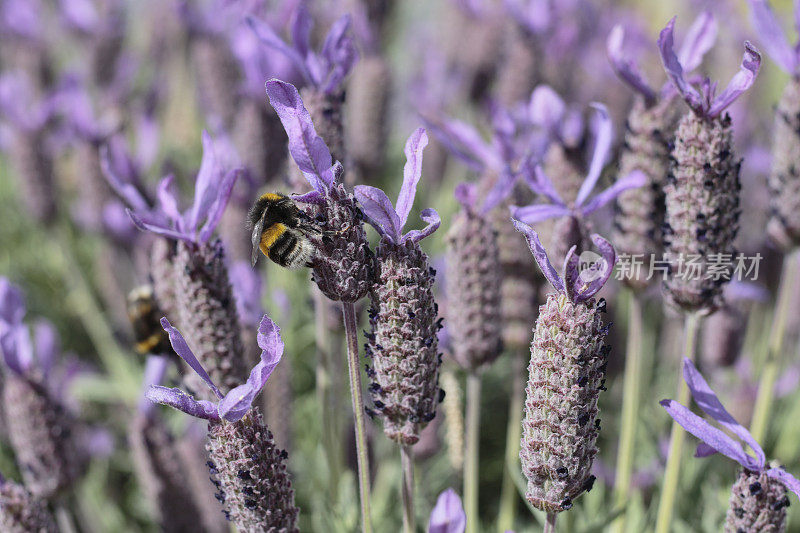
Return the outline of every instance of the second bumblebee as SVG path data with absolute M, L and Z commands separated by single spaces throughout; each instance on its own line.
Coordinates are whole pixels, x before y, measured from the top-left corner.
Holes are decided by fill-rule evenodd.
M 259 250 L 272 261 L 286 268 L 295 269 L 310 266 L 316 247 L 313 241 L 322 237 L 323 233 L 309 216 L 302 211 L 291 198 L 279 193 L 264 193 L 254 204 L 248 214 L 248 226 L 252 232 L 251 237 L 252 247 L 251 263 L 255 267 Z

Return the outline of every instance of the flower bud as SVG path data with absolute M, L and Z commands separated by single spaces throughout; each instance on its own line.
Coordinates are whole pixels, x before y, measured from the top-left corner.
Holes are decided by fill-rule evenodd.
M 759 473 L 753 472 L 743 469 L 731 490 L 731 495 L 724 528 L 726 533 L 737 533 L 741 531 L 780 532 L 786 529 L 786 509 L 789 505 L 786 486 L 781 482 L 768 476 L 765 472 Z

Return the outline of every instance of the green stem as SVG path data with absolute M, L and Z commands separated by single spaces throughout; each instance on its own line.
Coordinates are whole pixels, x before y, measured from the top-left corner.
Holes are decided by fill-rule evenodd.
M 481 388 L 481 379 L 475 372 L 470 372 L 467 377 L 466 433 L 464 479 L 464 503 L 466 518 L 466 533 L 477 533 L 480 529 L 478 523 L 478 481 L 479 447 L 480 404 Z
M 523 409 L 524 391 L 527 375 L 525 371 L 525 351 L 516 351 L 512 356 L 512 388 L 509 406 L 509 413 L 506 437 L 505 457 L 497 528 L 498 532 L 503 533 L 513 529 L 516 510 L 519 499 L 512 473 L 519 470 L 519 457 Z
M 544 533 L 555 533 L 556 529 L 555 524 L 556 524 L 557 514 L 555 513 L 547 513 L 546 521 L 543 530 Z
M 769 417 L 774 397 L 774 388 L 778 373 L 784 363 L 783 347 L 788 314 L 797 274 L 797 254 L 792 252 L 784 261 L 776 309 L 772 322 L 766 361 L 760 377 L 759 386 L 750 431 L 757 442 L 761 442 L 765 436 Z
M 329 490 L 331 498 L 335 499 L 339 492 L 339 482 L 342 466 L 342 456 L 334 408 L 332 385 L 331 358 L 331 342 L 329 332 L 326 326 L 326 304 L 325 297 L 315 285 L 312 288 L 315 317 L 315 333 L 318 362 L 315 369 L 316 375 L 316 394 L 322 416 L 322 441 L 328 469 Z
M 669 449 L 659 505 L 655 533 L 669 533 L 670 526 L 679 480 L 681 456 L 686 433 L 678 423 L 673 421 L 670 439 Z M 695 347 L 699 321 L 697 313 L 688 313 L 685 319 L 685 341 L 684 350 L 682 355 L 693 362 L 695 358 Z M 689 390 L 682 377 L 682 357 L 679 361 L 678 384 L 678 402 L 687 406 L 690 397 Z
M 357 324 L 355 308 L 353 302 L 342 302 L 344 325 L 347 342 L 348 365 L 352 404 L 354 416 L 361 510 L 362 533 L 371 533 L 369 465 L 364 414 L 364 406 L 361 387 Z
M 77 533 L 72 517 L 64 504 L 60 503 L 56 505 L 55 512 L 58 528 L 61 533 Z
M 621 434 L 618 447 L 614 496 L 615 507 L 620 508 L 626 504 L 629 496 L 634 456 L 634 449 L 640 399 L 640 391 L 642 360 L 642 305 L 639 295 L 629 291 L 629 319 L 627 337 L 624 377 Z M 619 533 L 623 532 L 625 528 L 625 512 L 623 512 L 613 525 L 613 530 Z
M 410 446 L 400 445 L 401 456 L 402 476 L 402 485 L 401 489 L 403 506 L 403 529 L 404 533 L 413 533 L 416 531 L 414 506 L 414 465 Z

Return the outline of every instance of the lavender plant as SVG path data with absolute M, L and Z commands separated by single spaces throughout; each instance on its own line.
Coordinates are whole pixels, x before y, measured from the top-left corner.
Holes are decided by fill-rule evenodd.
M 603 344 L 609 325 L 604 326 L 601 316 L 606 310 L 605 299 L 596 300 L 594 296 L 604 285 L 612 273 L 616 255 L 610 243 L 598 235 L 593 235 L 592 239 L 602 256 L 589 270 L 579 271 L 579 259 L 573 246 L 564 262 L 564 278 L 559 276 L 550 262 L 535 230 L 515 219 L 514 226 L 526 236 L 530 248 L 545 276 L 557 291 L 549 294 L 536 322 L 532 344 L 520 456 L 524 473 L 528 481 L 526 497 L 533 506 L 548 513 L 548 522 L 554 523 L 556 514 L 571 508 L 576 497 L 592 488 L 595 478 L 590 473 L 594 457 L 597 453 L 596 441 L 600 428 L 597 405 L 599 393 L 605 389 L 605 374 L 610 346 Z
M 297 531 L 298 510 L 294 504 L 294 492 L 286 470 L 285 461 L 288 456 L 285 450 L 278 449 L 269 430 L 264 424 L 260 409 L 252 405 L 282 357 L 284 345 L 277 325 L 265 315 L 258 328 L 258 343 L 262 350 L 260 361 L 251 371 L 246 383 L 239 385 L 223 395 L 191 350 L 181 334 L 164 317 L 161 322 L 168 334 L 174 350 L 200 377 L 212 391 L 216 401 L 198 400 L 181 390 L 152 385 L 145 394 L 150 401 L 171 406 L 192 416 L 210 421 L 206 445 L 210 459 L 208 464 L 212 482 L 219 490 L 216 497 L 224 504 L 225 514 L 241 531 Z
M 784 531 L 786 527 L 786 509 L 789 505 L 787 489 L 800 496 L 800 481 L 781 467 L 767 464 L 764 452 L 752 435 L 728 413 L 706 381 L 689 359 L 683 359 L 683 377 L 696 403 L 705 413 L 738 438 L 740 442 L 693 413 L 685 406 L 673 400 L 664 400 L 660 402 L 670 416 L 686 430 L 702 440 L 697 448 L 696 456 L 702 458 L 719 452 L 739 463 L 743 468 L 732 487 L 729 507 L 724 527 L 725 532 L 752 531 Z M 741 443 L 749 446 L 754 455 L 746 453 Z
M 9 533 L 27 533 L 31 532 L 44 533 L 54 533 L 58 531 L 55 522 L 44 501 L 31 494 L 25 487 L 6 479 L 0 474 L 0 528 Z

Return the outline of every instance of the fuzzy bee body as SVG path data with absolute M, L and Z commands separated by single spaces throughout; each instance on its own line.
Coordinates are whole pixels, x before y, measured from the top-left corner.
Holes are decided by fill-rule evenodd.
M 322 235 L 322 232 L 304 212 L 299 209 L 293 200 L 281 193 L 265 193 L 255 202 L 248 215 L 248 220 L 252 233 L 251 240 L 253 247 L 251 261 L 253 267 L 257 260 L 259 251 L 277 264 L 287 268 L 294 269 L 310 266 L 316 248 L 312 241 L 312 237 Z
M 164 354 L 173 353 L 167 333 L 163 330 L 160 324 L 160 319 L 163 314 L 160 310 L 155 300 L 152 287 L 148 285 L 143 285 L 132 290 L 128 295 L 127 311 L 134 335 L 134 350 L 141 355 L 154 354 Z

